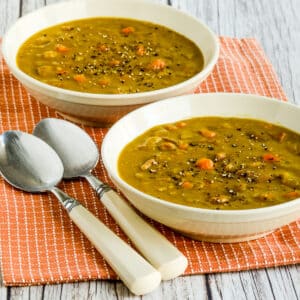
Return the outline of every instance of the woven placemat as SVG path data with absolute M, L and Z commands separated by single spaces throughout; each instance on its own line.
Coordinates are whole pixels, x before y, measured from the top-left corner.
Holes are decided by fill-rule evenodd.
M 4 284 L 14 286 L 96 279 L 117 279 L 116 275 L 99 254 L 71 221 L 56 199 L 51 194 L 29 194 L 18 191 L 0 179 L 0 257 Z M 249 242 L 230 244 L 216 244 L 191 240 L 157 223 L 151 222 L 159 230 L 188 257 L 189 264 L 185 274 L 192 274 L 233 271 L 300 263 L 300 220 L 283 227 L 265 237 Z M 238 39 L 220 37 L 221 51 L 218 63 L 211 75 L 197 88 L 196 92 L 230 92 L 260 94 L 286 101 L 286 98 L 271 64 L 255 39 Z M 56 112 L 39 103 L 29 95 L 9 72 L 1 56 L 0 58 L 0 131 L 15 129 L 31 132 L 35 124 L 45 117 L 59 117 Z M 82 180 L 62 181 L 61 188 L 77 199 L 126 241 L 130 242 L 109 215 L 86 182 Z M 85 127 L 99 147 L 107 129 Z M 111 184 L 101 161 L 93 172 L 102 180 Z

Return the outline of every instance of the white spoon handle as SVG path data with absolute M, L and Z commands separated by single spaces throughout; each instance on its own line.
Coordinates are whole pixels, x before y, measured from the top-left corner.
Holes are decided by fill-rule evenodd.
M 185 270 L 187 266 L 187 259 L 179 250 L 162 235 L 150 225 L 142 219 L 130 205 L 113 190 L 109 190 L 104 192 L 101 198 L 102 202 L 109 212 L 135 245 L 137 248 L 144 256 L 161 274 L 163 280 L 168 280 L 176 277 L 182 274 Z
M 141 256 L 125 242 L 114 233 L 111 230 L 84 207 L 78 203 L 75 199 L 69 197 L 64 193 L 60 191 L 60 197 L 65 195 L 66 197 L 61 202 L 68 212 L 71 219 L 79 228 L 102 255 L 112 268 L 118 275 L 131 292 L 137 295 L 142 295 L 150 292 L 158 286 L 161 280 L 160 273 L 156 270 Z M 52 191 L 57 195 L 59 190 Z

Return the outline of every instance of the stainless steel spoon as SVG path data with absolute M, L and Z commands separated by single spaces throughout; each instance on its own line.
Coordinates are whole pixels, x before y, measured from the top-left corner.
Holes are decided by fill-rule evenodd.
M 156 270 L 141 256 L 109 229 L 77 201 L 66 194 L 58 188 L 56 186 L 62 178 L 64 170 L 63 165 L 57 154 L 50 146 L 40 139 L 32 135 L 18 131 L 7 131 L 0 136 L 0 171 L 2 175 L 9 183 L 15 187 L 28 192 L 41 192 L 50 191 L 55 195 L 66 210 L 73 221 L 93 244 L 115 271 L 121 279 L 133 293 L 139 295 L 147 293 L 151 291 L 159 285 L 161 278 L 160 273 Z
M 162 235 L 140 217 L 131 206 L 112 189 L 91 174 L 91 170 L 96 166 L 99 158 L 99 153 L 96 145 L 87 133 L 77 126 L 67 121 L 53 118 L 47 118 L 39 122 L 34 129 L 34 134 L 50 145 L 57 153 L 63 162 L 64 168 L 64 178 L 85 177 L 94 189 L 104 205 L 120 226 L 133 242 L 137 248 L 161 274 L 163 280 L 167 280 L 178 276 L 183 273 L 187 266 L 187 258 Z

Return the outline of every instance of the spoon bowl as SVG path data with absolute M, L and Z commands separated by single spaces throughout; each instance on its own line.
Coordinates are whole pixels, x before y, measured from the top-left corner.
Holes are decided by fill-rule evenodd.
M 12 185 L 15 187 L 28 192 L 43 192 L 51 189 L 60 182 L 63 176 L 63 164 L 55 151 L 44 142 L 34 136 L 18 131 L 8 131 L 0 136 L 0 171 L 5 179 Z
M 54 149 L 63 163 L 64 170 L 63 177 L 66 178 L 72 178 L 80 176 L 85 176 L 89 174 L 91 170 L 95 167 L 99 159 L 99 152 L 96 145 L 86 132 L 69 122 L 60 119 L 48 118 L 40 122 L 35 128 L 33 134 L 43 140 Z

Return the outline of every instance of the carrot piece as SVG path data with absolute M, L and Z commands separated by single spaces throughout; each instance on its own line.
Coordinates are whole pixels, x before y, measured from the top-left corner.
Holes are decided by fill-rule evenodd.
M 60 53 L 65 53 L 69 51 L 69 48 L 62 44 L 57 44 L 56 47 L 56 51 Z
M 119 66 L 121 62 L 119 61 L 121 60 L 113 59 L 109 62 L 110 67 L 111 66 Z
M 190 189 L 193 188 L 194 185 L 192 185 L 194 184 L 188 181 L 185 181 L 181 184 L 182 188 L 186 189 Z
M 136 50 L 136 54 L 140 56 L 146 55 L 145 54 L 146 52 L 144 46 L 142 44 L 138 44 L 140 45 L 137 45 Z
M 204 129 L 206 128 L 202 129 L 198 132 L 203 136 L 208 138 L 212 138 L 216 136 L 216 132 L 212 131 L 208 129 Z
M 188 148 L 188 144 L 184 142 L 182 142 L 178 144 L 178 148 L 182 150 L 186 150 Z
M 124 35 L 128 35 L 134 32 L 135 31 L 134 27 L 129 26 L 129 27 L 122 28 L 121 31 Z
M 109 79 L 107 79 L 103 78 L 99 80 L 99 85 L 103 87 L 105 87 L 109 85 L 110 83 Z
M 213 170 L 214 168 L 214 163 L 211 159 L 205 158 L 201 158 L 196 161 L 196 167 L 197 167 L 203 170 Z
M 280 160 L 278 156 L 271 153 L 267 153 L 263 155 L 263 160 L 267 162 L 279 162 Z
M 182 128 L 186 126 L 187 125 L 186 122 L 182 121 L 178 122 L 177 121 L 176 125 L 178 128 Z
M 291 191 L 285 194 L 284 195 L 285 198 L 291 199 L 295 199 L 299 197 L 300 197 L 300 192 L 296 191 Z
M 97 47 L 98 50 L 102 52 L 106 52 L 109 51 L 109 47 L 105 44 L 98 44 Z
M 82 83 L 86 81 L 87 80 L 85 76 L 86 75 L 80 74 L 78 74 L 74 76 L 73 79 L 79 83 Z
M 178 128 L 176 125 L 172 124 L 169 124 L 165 125 L 165 127 L 166 129 L 171 131 L 179 129 Z
M 160 59 L 156 59 L 154 60 L 149 64 L 149 68 L 155 71 L 159 71 L 165 68 L 166 66 L 166 62 L 164 60 Z

